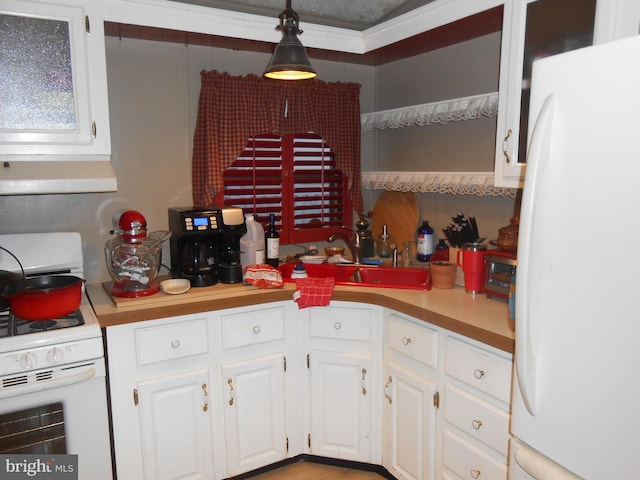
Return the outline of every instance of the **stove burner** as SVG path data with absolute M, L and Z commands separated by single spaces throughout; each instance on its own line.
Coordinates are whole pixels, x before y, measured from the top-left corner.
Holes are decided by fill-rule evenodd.
M 28 325 L 31 330 L 36 331 L 44 331 L 49 330 L 56 326 L 57 322 L 54 320 L 42 320 L 44 321 L 33 322 L 29 322 Z
M 10 312 L 0 312 L 0 338 L 8 337 L 32 333 L 41 333 L 55 330 L 83 325 L 84 321 L 81 311 L 79 309 L 61 318 L 38 321 L 33 321 L 27 320 L 17 317 Z

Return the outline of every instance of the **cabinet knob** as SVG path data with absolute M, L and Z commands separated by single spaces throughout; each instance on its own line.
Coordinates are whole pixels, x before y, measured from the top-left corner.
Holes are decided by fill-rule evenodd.
M 480 429 L 483 424 L 483 422 L 482 421 L 478 419 L 475 419 L 471 422 L 473 429 L 478 430 Z
M 171 347 L 175 349 L 180 347 L 180 341 L 176 339 L 175 339 L 171 341 Z
M 477 370 L 474 370 L 474 376 L 476 379 L 480 379 L 484 377 L 485 373 L 484 370 L 479 369 L 475 369 Z
M 479 469 L 473 469 L 470 471 L 470 475 L 472 479 L 476 480 L 480 478 L 481 472 Z
M 253 331 L 255 334 L 259 334 L 261 331 L 261 327 L 259 326 L 255 326 L 253 327 Z
M 405 346 L 410 344 L 412 340 L 408 337 L 403 337 L 402 342 Z
M 339 330 L 340 330 L 342 325 L 341 324 L 340 322 L 335 322 L 334 325 L 334 329 Z

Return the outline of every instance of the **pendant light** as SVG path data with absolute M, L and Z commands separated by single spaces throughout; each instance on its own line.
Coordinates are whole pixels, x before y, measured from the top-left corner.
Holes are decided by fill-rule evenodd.
M 299 28 L 299 15 L 291 9 L 291 0 L 286 0 L 286 9 L 279 14 L 280 23 L 275 29 L 282 31 L 283 36 L 282 40 L 278 43 L 272 56 L 264 72 L 264 76 L 268 78 L 282 80 L 300 80 L 314 78 L 317 74 L 311 65 L 310 61 L 305 48 L 297 37 L 297 35 L 303 33 Z

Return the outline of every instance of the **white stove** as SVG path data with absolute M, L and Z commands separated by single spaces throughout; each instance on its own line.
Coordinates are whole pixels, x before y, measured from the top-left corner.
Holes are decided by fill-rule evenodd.
M 0 312 L 0 376 L 37 367 L 103 357 L 102 335 L 97 319 L 84 293 L 80 309 L 65 318 L 31 322 L 14 317 L 9 311 Z M 9 251 L 16 256 L 19 262 L 4 250 L 0 249 L 0 270 L 21 273 L 21 263 L 26 276 L 49 274 L 65 274 L 84 278 L 81 236 L 76 232 L 60 232 L 56 233 L 0 235 L 0 247 Z M 42 358 L 36 365 L 28 362 L 16 360 L 24 351 Z M 51 353 L 53 347 L 65 345 L 66 359 Z M 47 357 L 54 359 L 54 363 L 47 361 Z M 28 368 L 20 366 L 27 362 Z
M 112 473 L 106 387 L 106 372 L 101 328 L 84 292 L 79 309 L 64 317 L 32 322 L 17 318 L 8 310 L 0 312 L 0 454 L 69 454 L 78 456 L 79 479 L 112 479 Z M 0 270 L 23 273 L 27 276 L 65 274 L 84 278 L 81 236 L 76 232 L 57 232 L 59 233 L 0 234 Z M 38 432 L 11 430 L 37 416 Z M 49 423 L 47 418 L 57 418 Z

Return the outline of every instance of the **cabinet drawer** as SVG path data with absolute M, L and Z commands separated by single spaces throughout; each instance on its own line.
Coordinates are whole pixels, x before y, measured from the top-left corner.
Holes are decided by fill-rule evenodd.
M 491 447 L 506 457 L 508 453 L 509 428 L 509 417 L 508 413 L 460 388 L 447 384 L 445 391 L 444 414 L 446 420 L 468 434 Z
M 438 335 L 436 331 L 426 326 L 417 325 L 409 321 L 394 315 L 389 316 L 389 330 L 388 343 L 389 347 L 418 361 L 426 365 L 437 368 L 437 345 Z
M 445 429 L 444 433 L 443 460 L 444 465 L 461 478 L 472 480 L 479 479 L 506 480 L 507 476 L 507 469 L 506 460 L 502 462 L 493 457 L 472 443 L 467 441 L 449 430 Z
M 309 325 L 310 337 L 318 338 L 369 341 L 372 339 L 372 315 L 371 310 L 345 307 L 336 308 L 328 307 L 314 308 L 309 312 L 310 316 Z
M 511 360 L 452 338 L 448 338 L 446 349 L 446 373 L 455 378 L 506 403 L 510 402 L 512 364 Z
M 184 322 L 141 328 L 135 330 L 137 364 L 141 366 L 154 363 L 207 353 L 208 349 L 207 321 L 203 320 Z
M 285 334 L 284 317 L 284 312 L 282 308 L 272 308 L 235 314 L 223 315 L 221 319 L 222 325 L 222 343 L 224 349 L 228 349 L 279 340 L 283 339 Z

